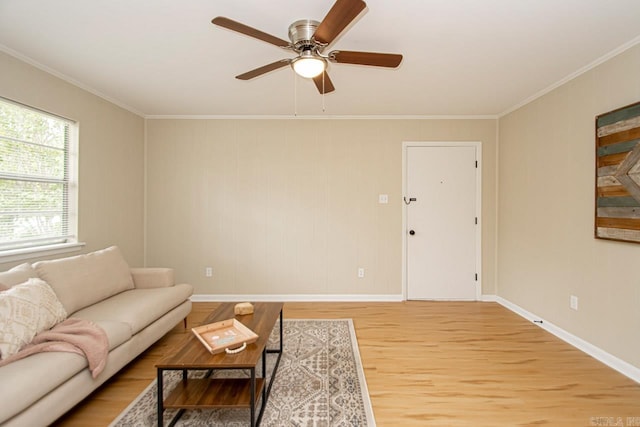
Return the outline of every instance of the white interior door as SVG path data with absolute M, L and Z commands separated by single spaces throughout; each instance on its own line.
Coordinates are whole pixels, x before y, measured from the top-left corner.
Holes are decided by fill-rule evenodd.
M 407 299 L 450 299 L 477 300 L 477 197 L 477 153 L 478 146 L 445 146 L 406 146 L 406 192 L 405 196 L 407 233 L 406 261 Z

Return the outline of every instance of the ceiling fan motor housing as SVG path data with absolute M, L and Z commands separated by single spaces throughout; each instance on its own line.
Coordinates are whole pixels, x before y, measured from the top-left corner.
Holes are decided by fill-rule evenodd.
M 313 37 L 317 28 L 321 24 L 318 21 L 305 19 L 297 21 L 290 25 L 289 30 L 289 37 L 294 48 L 294 50 L 300 52 L 306 50 L 310 50 L 320 46 L 313 40 Z

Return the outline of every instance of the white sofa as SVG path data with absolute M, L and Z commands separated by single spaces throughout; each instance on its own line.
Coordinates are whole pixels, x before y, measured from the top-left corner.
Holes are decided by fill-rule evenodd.
M 111 247 L 94 253 L 55 260 L 38 262 L 32 265 L 23 264 L 0 274 L 0 291 L 25 282 L 30 278 L 40 278 L 50 285 L 69 317 L 89 320 L 100 326 L 107 333 L 109 352 L 104 370 L 94 379 L 88 368 L 87 359 L 81 355 L 69 352 L 43 352 L 0 366 L 0 394 L 2 401 L 0 408 L 0 426 L 38 426 L 50 424 L 83 399 L 174 327 L 190 313 L 193 287 L 187 284 L 174 284 L 173 270 L 160 268 L 130 269 L 117 247 Z

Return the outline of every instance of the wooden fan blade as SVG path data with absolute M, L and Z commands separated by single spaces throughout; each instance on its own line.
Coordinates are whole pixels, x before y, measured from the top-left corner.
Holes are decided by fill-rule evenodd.
M 337 0 L 333 6 L 315 31 L 314 38 L 317 42 L 324 44 L 330 44 L 360 13 L 366 7 L 366 3 L 361 0 Z
M 329 77 L 328 73 L 326 71 L 313 78 L 313 80 L 320 94 L 324 94 L 329 93 L 335 90 L 335 88 L 332 82 Z
M 385 67 L 395 68 L 399 65 L 403 58 L 402 54 L 393 54 L 369 52 L 347 51 L 332 51 L 329 55 L 329 59 L 334 62 L 363 65 Z
M 230 30 L 244 34 L 249 36 L 286 49 L 290 44 L 289 42 L 256 29 L 230 19 L 225 17 L 217 17 L 212 20 L 213 24 L 226 28 Z
M 286 66 L 290 64 L 291 60 L 289 59 L 283 59 L 263 66 L 242 74 L 235 77 L 241 80 L 248 80 L 269 72 Z

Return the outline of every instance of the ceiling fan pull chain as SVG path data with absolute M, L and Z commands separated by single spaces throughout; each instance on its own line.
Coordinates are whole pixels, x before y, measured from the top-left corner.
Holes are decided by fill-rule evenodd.
M 297 116 L 297 80 L 296 73 L 293 73 L 294 85 L 294 117 Z
M 323 71 L 322 76 L 322 88 L 323 86 L 322 95 L 322 108 L 323 114 L 325 111 L 325 78 L 326 72 Z

